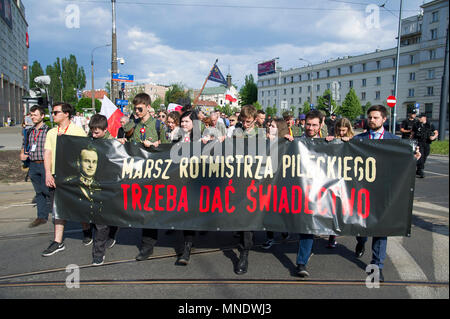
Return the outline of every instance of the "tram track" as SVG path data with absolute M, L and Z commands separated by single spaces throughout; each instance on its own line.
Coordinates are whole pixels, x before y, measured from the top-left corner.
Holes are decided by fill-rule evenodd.
M 83 280 L 79 282 L 79 286 L 103 286 L 152 285 L 254 285 L 301 285 L 324 286 L 366 286 L 366 281 L 353 279 L 347 280 L 331 280 L 309 279 L 248 279 L 244 280 L 240 279 L 139 279 L 103 279 L 101 280 Z M 12 281 L 1 282 L 2 281 L 59 272 L 66 272 L 66 268 L 62 267 L 31 272 L 0 276 L 0 289 L 1 288 L 51 287 L 62 287 L 66 286 L 66 281 L 26 281 L 10 282 Z M 380 286 L 413 287 L 448 288 L 450 282 L 420 281 L 400 281 L 387 281 L 380 283 Z M 96 268 L 129 263 L 133 263 L 138 262 L 134 259 L 126 259 L 107 262 L 100 266 L 95 266 L 91 264 L 78 266 L 79 269 Z M 221 248 L 192 251 L 191 255 L 210 254 L 234 249 L 236 246 Z M 147 261 L 177 257 L 177 253 L 171 253 L 148 257 Z

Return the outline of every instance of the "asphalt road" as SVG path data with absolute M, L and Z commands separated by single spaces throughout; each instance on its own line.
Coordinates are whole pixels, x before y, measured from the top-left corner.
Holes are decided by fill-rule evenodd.
M 339 237 L 337 249 L 326 249 L 326 237 L 316 238 L 313 253 L 308 266 L 311 276 L 306 280 L 299 280 L 294 274 L 298 244 L 296 235 L 285 243 L 280 240 L 269 251 L 259 247 L 265 241 L 265 234 L 261 232 L 256 233 L 255 246 L 250 253 L 248 273 L 239 277 L 233 273 L 233 266 L 238 259 L 237 240 L 230 232 L 209 232 L 204 235 L 197 234 L 194 242 L 195 248 L 188 267 L 175 266 L 178 233 L 167 235 L 161 229 L 160 238 L 152 258 L 142 262 L 135 262 L 141 233 L 134 229 L 120 229 L 117 244 L 107 251 L 105 264 L 97 267 L 91 266 L 92 246 L 84 247 L 81 242 L 82 235 L 80 224 L 68 223 L 65 234 L 66 250 L 50 257 L 41 257 L 41 253 L 49 244 L 54 235 L 51 222 L 30 230 L 27 226 L 36 216 L 36 209 L 31 203 L 34 193 L 30 183 L 0 184 L 0 298 L 81 298 L 86 299 L 103 298 L 107 299 L 124 298 L 175 299 L 182 305 L 195 299 L 217 299 L 222 302 L 241 299 L 330 299 L 373 299 L 449 298 L 449 213 L 448 196 L 449 168 L 448 157 L 430 156 L 426 166 L 426 178 L 416 180 L 412 233 L 412 237 L 390 237 L 388 241 L 388 257 L 384 268 L 385 283 L 381 283 L 379 288 L 367 288 L 365 282 L 366 278 L 365 269 L 371 258 L 370 241 L 365 255 L 359 260 L 353 256 L 356 240 L 351 237 Z M 75 265 L 79 268 L 80 288 L 67 288 L 66 281 L 71 279 L 75 272 L 66 272 L 67 265 Z M 5 144 L 0 133 L 0 146 Z

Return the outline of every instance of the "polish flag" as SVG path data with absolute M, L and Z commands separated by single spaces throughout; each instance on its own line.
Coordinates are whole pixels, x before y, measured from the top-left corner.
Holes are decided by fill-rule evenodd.
M 121 126 L 120 122 L 120 118 L 125 115 L 120 111 L 120 108 L 117 108 L 107 96 L 105 95 L 101 101 L 102 104 L 100 113 L 99 114 L 103 115 L 107 118 L 108 122 L 108 130 L 113 137 L 117 137 L 118 131 Z
M 228 89 L 225 96 L 225 100 L 227 100 L 231 102 L 232 103 L 237 101 L 237 99 L 231 91 L 231 90 Z

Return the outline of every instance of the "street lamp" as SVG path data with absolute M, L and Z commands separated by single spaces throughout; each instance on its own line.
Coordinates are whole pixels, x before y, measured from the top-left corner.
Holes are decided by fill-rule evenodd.
M 299 60 L 301 60 L 305 61 L 310 64 L 311 68 L 311 83 L 310 100 L 310 104 L 314 103 L 313 102 L 313 89 L 314 91 L 313 84 L 313 66 L 312 62 L 308 60 L 303 58 L 299 58 Z
M 91 91 L 92 109 L 95 110 L 95 98 L 94 79 L 94 57 L 93 55 L 95 50 L 99 48 L 111 46 L 111 44 L 107 44 L 105 45 L 99 46 L 94 48 L 91 52 L 91 77 L 92 82 Z

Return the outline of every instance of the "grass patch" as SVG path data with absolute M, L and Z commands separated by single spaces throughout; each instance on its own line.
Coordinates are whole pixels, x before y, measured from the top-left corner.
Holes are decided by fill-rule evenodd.
M 22 163 L 19 157 L 21 151 L 16 151 L 10 150 L 12 151 L 0 151 L 0 183 L 7 183 L 24 182 L 27 172 L 22 170 Z
M 430 149 L 430 153 L 432 154 L 449 155 L 449 140 L 446 140 L 442 141 L 435 141 L 431 144 Z

